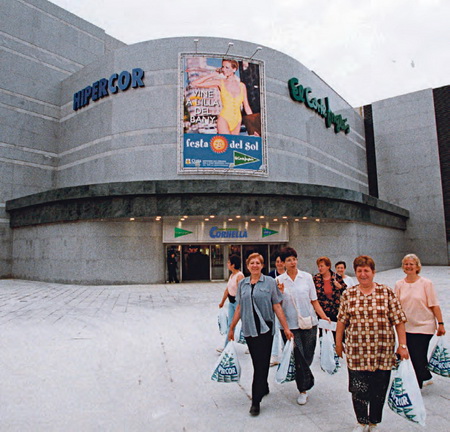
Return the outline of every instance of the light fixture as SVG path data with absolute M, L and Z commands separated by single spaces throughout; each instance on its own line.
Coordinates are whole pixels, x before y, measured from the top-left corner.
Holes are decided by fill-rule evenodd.
M 215 215 L 211 215 L 208 217 L 212 218 L 215 218 Z
M 284 219 L 285 219 L 289 218 L 286 216 L 281 217 Z
M 236 216 L 237 220 L 238 219 L 242 217 L 239 215 Z
M 207 221 L 211 220 L 208 218 L 203 219 L 206 221 Z
M 261 216 L 258 218 L 263 219 L 264 219 L 265 216 Z
M 233 219 L 231 218 L 229 218 L 228 221 L 233 221 Z
M 294 220 L 297 222 L 300 220 L 297 218 Z
M 315 219 L 316 222 L 320 222 L 320 219 L 318 218 Z
M 226 56 L 231 48 L 232 46 L 233 48 L 234 44 L 233 42 L 230 42 L 229 41 L 227 50 L 224 55 Z
M 276 222 L 278 221 L 278 218 L 274 218 L 273 221 Z
M 301 219 L 306 220 L 307 220 L 307 217 L 304 217 Z
M 250 58 L 251 59 L 255 56 L 258 51 L 262 50 L 262 47 L 258 46 L 255 51 Z
M 184 218 L 180 218 L 180 221 L 184 221 L 186 219 Z
M 135 220 L 135 218 L 131 218 L 128 220 L 133 221 Z
M 251 221 L 255 221 L 256 219 L 255 218 L 251 218 Z

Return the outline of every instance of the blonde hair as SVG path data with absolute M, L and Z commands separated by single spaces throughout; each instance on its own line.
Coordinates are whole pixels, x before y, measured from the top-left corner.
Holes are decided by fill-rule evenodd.
M 402 260 L 402 268 L 404 264 L 404 262 L 408 259 L 410 259 L 414 261 L 417 267 L 416 275 L 417 274 L 419 274 L 422 268 L 421 262 L 417 255 L 413 254 L 407 254 Z
M 262 255 L 258 253 L 251 253 L 246 260 L 246 265 L 248 266 L 251 260 L 256 258 L 257 259 L 259 260 L 262 265 L 264 265 L 264 259 Z

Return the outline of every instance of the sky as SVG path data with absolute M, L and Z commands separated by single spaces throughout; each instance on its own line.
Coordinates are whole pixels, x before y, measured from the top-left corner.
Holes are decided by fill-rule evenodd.
M 225 1 L 207 0 L 52 0 L 50 1 L 101 28 L 108 34 L 128 44 L 161 38 L 183 36 L 209 36 L 248 41 L 280 51 L 292 57 L 317 74 L 349 103 L 355 107 L 392 97 L 429 88 L 435 88 L 450 84 L 450 1 L 446 0 L 229 0 Z

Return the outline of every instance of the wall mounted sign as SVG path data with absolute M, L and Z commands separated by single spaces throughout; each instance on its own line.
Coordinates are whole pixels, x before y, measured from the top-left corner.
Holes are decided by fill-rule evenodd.
M 350 131 L 350 127 L 346 122 L 348 120 L 341 117 L 343 116 L 334 114 L 330 109 L 328 97 L 321 99 L 311 98 L 312 89 L 309 87 L 304 87 L 297 78 L 291 78 L 288 82 L 289 93 L 292 99 L 297 102 L 303 103 L 310 109 L 316 111 L 319 115 L 325 119 L 325 123 L 327 128 L 331 127 L 331 125 L 334 125 L 334 132 L 338 133 L 343 130 L 347 135 Z
M 284 222 L 278 223 L 269 222 L 262 224 L 261 223 L 237 222 L 233 223 L 229 222 L 218 223 L 206 222 L 193 223 L 192 221 L 188 222 L 165 221 L 163 225 L 163 242 L 176 244 L 209 243 L 215 244 L 220 243 L 277 243 L 289 241 L 288 224 Z
M 178 172 L 183 173 L 226 173 L 243 175 L 267 175 L 263 93 L 262 79 L 263 73 L 263 64 L 259 61 L 206 54 L 180 54 L 180 92 L 179 157 Z
M 118 74 L 114 72 L 108 79 L 102 78 L 91 85 L 73 94 L 73 110 L 77 110 L 89 104 L 90 100 L 96 101 L 112 94 L 116 94 L 120 91 L 125 91 L 130 88 L 145 87 L 143 80 L 144 76 L 144 71 L 139 68 L 134 68 L 131 72 L 123 71 Z

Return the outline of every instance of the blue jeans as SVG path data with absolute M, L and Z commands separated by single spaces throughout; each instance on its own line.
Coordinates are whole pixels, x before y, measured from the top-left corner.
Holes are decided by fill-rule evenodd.
M 227 333 L 225 339 L 224 347 L 227 345 L 228 341 L 228 334 L 230 326 L 231 323 L 237 306 L 237 302 L 233 303 L 229 302 L 228 311 L 228 322 Z

